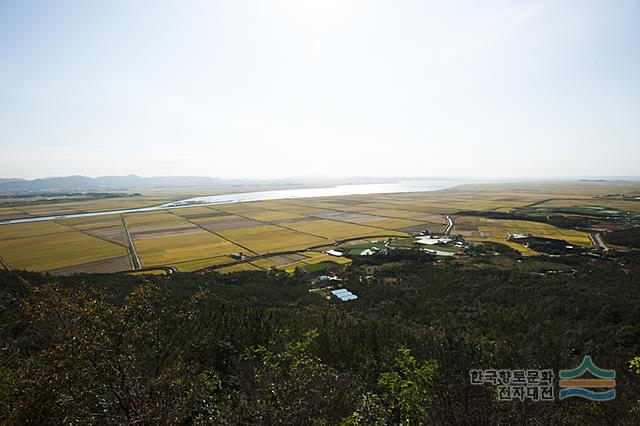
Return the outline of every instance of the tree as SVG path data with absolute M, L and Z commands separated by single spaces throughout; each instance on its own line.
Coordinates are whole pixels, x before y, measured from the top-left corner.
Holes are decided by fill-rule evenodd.
M 283 331 L 266 346 L 251 347 L 247 352 L 246 360 L 251 368 L 251 374 L 244 381 L 236 382 L 244 394 L 247 403 L 243 410 L 245 421 L 252 421 L 261 424 L 336 424 L 354 410 L 354 395 L 358 389 L 348 377 L 325 364 L 312 354 L 312 346 L 318 335 L 316 329 L 306 332 L 302 339 L 291 341 L 288 331 Z
M 389 407 L 394 423 L 403 425 L 416 424 L 425 424 L 429 417 L 428 406 L 431 399 L 430 394 L 430 387 L 438 370 L 438 363 L 432 360 L 419 363 L 411 354 L 411 350 L 407 348 L 400 348 L 396 357 L 393 371 L 381 373 L 378 383 L 382 390 L 383 395 Z
M 17 348 L 23 355 L 22 363 L 11 368 L 6 378 L 14 385 L 3 396 L 20 402 L 7 412 L 3 420 L 9 423 L 67 423 L 88 424 L 97 422 L 159 424 L 180 422 L 190 417 L 194 408 L 194 401 L 202 401 L 202 393 L 210 394 L 217 380 L 215 372 L 202 373 L 198 367 L 184 358 L 179 344 L 190 324 L 189 317 L 203 294 L 197 293 L 183 305 L 171 304 L 168 291 L 160 286 L 148 283 L 135 287 L 120 306 L 113 304 L 103 293 L 84 288 L 68 288 L 53 284 L 29 288 L 29 295 L 23 302 L 24 324 L 29 330 L 25 344 Z M 193 377 L 188 382 L 183 377 Z

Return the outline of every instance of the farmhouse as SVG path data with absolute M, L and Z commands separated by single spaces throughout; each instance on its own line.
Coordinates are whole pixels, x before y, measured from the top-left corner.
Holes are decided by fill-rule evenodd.
M 328 273 L 330 274 L 324 275 L 320 275 L 318 278 L 319 281 L 341 281 L 341 279 L 334 274 Z
M 445 245 L 454 240 L 448 237 L 440 237 L 428 235 L 425 236 L 421 236 L 417 238 L 416 239 L 416 243 L 420 244 L 429 245 Z

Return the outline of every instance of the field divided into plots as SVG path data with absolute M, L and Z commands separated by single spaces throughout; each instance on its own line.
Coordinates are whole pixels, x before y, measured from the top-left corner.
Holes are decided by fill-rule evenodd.
M 533 254 L 523 247 L 505 240 L 511 234 L 522 234 L 561 239 L 579 246 L 591 246 L 588 233 L 557 228 L 543 223 L 517 220 L 500 220 L 455 214 L 469 210 L 506 212 L 529 206 L 609 206 L 633 211 L 640 208 L 640 202 L 599 199 L 592 199 L 597 195 L 624 192 L 620 189 L 599 186 L 515 185 L 470 185 L 443 191 L 416 193 L 356 195 L 223 204 L 140 213 L 122 214 L 7 225 L 0 225 L 0 256 L 9 268 L 59 273 L 90 272 L 114 272 L 131 270 L 136 257 L 143 268 L 172 266 L 179 271 L 192 271 L 218 267 L 224 271 L 277 268 L 285 270 L 314 263 L 313 254 L 345 240 L 403 237 L 418 231 L 441 233 L 446 224 L 443 212 L 453 216 L 455 225 L 452 232 L 474 242 L 492 241 L 508 245 L 526 254 Z M 112 200 L 54 205 L 39 205 L 0 209 L 0 218 L 95 210 L 106 207 L 110 209 L 167 201 L 163 195 L 141 200 L 124 200 L 119 204 Z M 248 257 L 247 261 L 238 264 L 236 254 Z M 319 262 L 341 262 L 328 257 Z
M 519 251 L 524 254 L 534 254 L 529 249 L 521 245 L 507 240 L 510 235 L 517 234 L 524 234 L 539 237 L 563 240 L 571 244 L 584 247 L 591 247 L 592 245 L 589 234 L 585 232 L 558 228 L 545 223 L 520 220 L 500 220 L 471 216 L 454 217 L 454 227 L 452 233 L 463 236 L 466 240 L 476 242 L 495 242 L 507 245 Z
M 114 241 L 118 238 L 104 231 L 109 227 L 77 229 L 70 224 L 64 224 L 53 222 L 38 222 L 31 223 L 0 226 L 0 255 L 11 269 L 24 269 L 34 271 L 49 271 L 54 273 L 93 272 L 110 272 L 116 270 L 126 270 L 131 267 L 125 246 Z

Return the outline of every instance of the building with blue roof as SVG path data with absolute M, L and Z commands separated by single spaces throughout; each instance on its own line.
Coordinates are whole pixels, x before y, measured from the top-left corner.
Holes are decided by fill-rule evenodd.
M 358 296 L 356 295 L 344 288 L 340 288 L 342 289 L 337 289 L 330 292 L 332 296 L 341 301 L 344 302 L 358 299 Z

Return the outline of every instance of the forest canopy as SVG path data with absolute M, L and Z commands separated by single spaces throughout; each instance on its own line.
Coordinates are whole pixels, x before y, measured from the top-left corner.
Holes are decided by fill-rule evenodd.
M 173 424 L 177 423 L 252 424 L 425 424 L 568 423 L 637 422 L 640 389 L 638 377 L 629 367 L 629 360 L 640 354 L 640 309 L 636 300 L 640 285 L 637 268 L 624 271 L 611 261 L 574 260 L 574 274 L 545 275 L 502 268 L 487 261 L 453 266 L 420 258 L 383 263 L 361 264 L 341 270 L 342 284 L 360 297 L 356 302 L 339 303 L 311 290 L 308 280 L 301 274 L 246 272 L 231 274 L 175 274 L 171 276 L 83 275 L 60 277 L 20 272 L 0 273 L 2 329 L 0 421 L 6 424 L 42 423 Z M 608 402 L 566 401 L 550 403 L 497 401 L 490 386 L 471 386 L 468 371 L 478 368 L 575 368 L 585 354 L 617 373 L 617 399 Z

